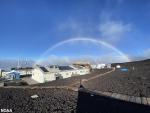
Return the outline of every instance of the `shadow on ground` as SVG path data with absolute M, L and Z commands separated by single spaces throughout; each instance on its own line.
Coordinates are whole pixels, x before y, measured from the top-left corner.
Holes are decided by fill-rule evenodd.
M 99 95 L 92 92 L 90 92 L 84 89 L 85 88 L 80 88 L 82 89 L 79 89 L 78 96 L 77 109 L 77 113 L 150 113 L 150 107 L 148 106 L 143 105 L 129 102 L 124 101 L 108 97 L 107 97 L 103 95 Z

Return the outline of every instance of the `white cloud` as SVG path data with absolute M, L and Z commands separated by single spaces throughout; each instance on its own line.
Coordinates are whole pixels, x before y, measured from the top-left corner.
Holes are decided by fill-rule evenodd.
M 143 54 L 144 57 L 146 58 L 150 58 L 150 48 L 148 49 L 146 49 Z
M 140 55 L 136 56 L 129 56 L 131 60 L 131 61 L 142 60 L 146 59 L 150 59 L 150 48 L 147 48 L 149 49 L 145 49 L 143 52 L 142 51 Z
M 69 19 L 65 19 L 67 20 L 63 22 L 58 25 L 58 29 L 59 31 L 63 31 L 64 33 L 64 31 L 69 32 L 74 36 L 76 35 L 80 36 L 86 34 L 86 32 L 90 32 L 93 30 L 89 27 L 87 27 L 86 26 L 87 25 L 88 26 L 88 22 L 87 24 L 85 25 L 84 23 L 71 18 L 67 18 Z
M 88 36 L 88 34 L 92 34 L 96 28 L 93 23 L 89 21 L 89 22 L 86 21 L 85 23 L 84 21 L 73 18 L 69 17 L 71 18 L 67 18 L 65 21 L 63 21 L 56 26 L 58 28 L 55 28 L 59 31 L 57 32 L 68 32 L 68 34 L 71 34 L 69 36 L 73 37 L 77 36 L 81 37 L 84 36 Z
M 120 6 L 123 2 L 123 0 L 113 0 L 115 1 L 108 0 L 106 6 L 100 13 L 100 20 L 99 24 L 98 29 L 100 33 L 100 35 L 104 41 L 106 41 L 112 44 L 120 43 L 118 42 L 122 40 L 121 39 L 127 38 L 127 34 L 131 33 L 131 31 L 134 32 L 135 30 L 135 29 L 134 25 L 130 22 L 126 22 L 122 19 L 118 18 L 118 12 L 115 11 L 119 10 Z M 110 5 L 112 6 L 112 3 L 114 4 L 114 8 L 110 8 L 109 4 Z
M 69 30 L 67 29 L 72 30 L 80 30 L 81 25 L 79 24 L 80 23 L 72 19 L 67 19 L 65 22 L 61 23 L 58 27 L 59 30 Z
M 102 37 L 105 41 L 107 41 L 111 43 L 115 43 L 119 41 L 121 39 L 125 37 L 126 33 L 130 33 L 128 32 L 132 31 L 132 25 L 130 24 L 124 24 L 123 22 L 119 21 L 107 20 L 100 24 L 99 29 L 100 32 Z
M 42 59 L 37 62 L 37 64 L 48 65 L 48 64 L 55 65 L 53 64 L 60 65 L 66 65 L 71 64 L 71 61 L 69 57 L 62 57 L 54 55 L 50 55 L 50 56 L 47 57 L 49 58 L 42 60 Z

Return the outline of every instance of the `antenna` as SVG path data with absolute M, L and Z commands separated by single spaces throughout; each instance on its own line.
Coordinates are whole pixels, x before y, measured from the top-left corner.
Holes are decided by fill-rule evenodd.
M 27 67 L 28 69 L 27 62 L 27 57 L 25 60 L 25 67 L 26 75 L 28 74 L 28 70 Z
M 18 65 L 17 63 L 17 68 L 20 68 L 20 62 L 18 57 L 18 63 L 17 61 Z
M 27 57 L 25 60 L 25 64 L 27 67 Z

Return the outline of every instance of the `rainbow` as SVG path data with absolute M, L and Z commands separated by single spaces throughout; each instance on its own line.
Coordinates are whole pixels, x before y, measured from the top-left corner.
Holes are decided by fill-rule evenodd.
M 125 62 L 129 62 L 130 60 L 127 55 L 122 52 L 118 49 L 110 44 L 104 41 L 96 39 L 91 38 L 79 37 L 75 37 L 77 38 L 73 38 L 59 42 L 52 46 L 43 53 L 40 58 L 42 58 L 50 52 L 56 48 L 58 48 L 58 47 L 68 43 L 79 42 L 81 41 L 86 42 L 90 42 L 95 44 L 99 44 L 109 48 L 111 49 L 120 55 L 125 61 Z M 40 59 L 38 59 L 36 63 L 37 64 L 42 60 Z

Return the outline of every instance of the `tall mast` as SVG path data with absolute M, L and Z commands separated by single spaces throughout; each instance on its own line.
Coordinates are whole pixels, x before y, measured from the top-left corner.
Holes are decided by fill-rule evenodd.
M 18 57 L 17 68 L 20 68 L 20 62 Z
M 27 66 L 27 57 L 25 60 L 25 64 L 26 76 L 28 71 Z

